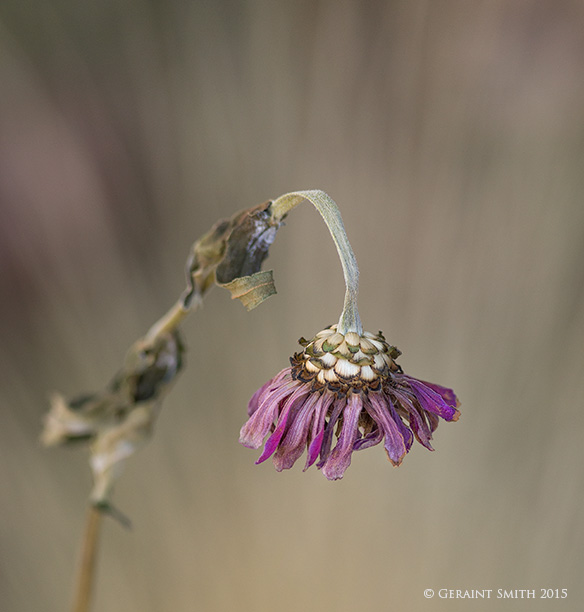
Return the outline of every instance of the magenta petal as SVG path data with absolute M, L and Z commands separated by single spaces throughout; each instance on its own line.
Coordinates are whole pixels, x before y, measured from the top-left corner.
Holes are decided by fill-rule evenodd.
M 405 376 L 416 398 L 423 409 L 436 414 L 447 421 L 458 420 L 459 413 L 456 409 L 446 403 L 446 401 L 436 392 L 417 379 Z
M 425 413 L 426 418 L 428 421 L 430 428 L 431 433 L 433 433 L 437 429 L 439 422 L 439 417 L 436 415 L 432 413 L 428 412 Z
M 287 400 L 281 413 L 276 428 L 267 441 L 260 457 L 255 464 L 260 464 L 271 456 L 276 450 L 285 432 L 289 414 L 298 404 L 303 402 L 306 397 L 311 391 L 306 386 L 301 384 Z
M 457 397 L 452 389 L 446 388 L 436 384 L 425 381 L 418 381 L 422 383 L 427 387 L 431 389 L 436 393 L 442 397 L 446 404 L 453 408 L 457 408 L 459 404 Z
M 259 406 L 259 399 L 262 395 L 273 383 L 273 378 L 267 382 L 254 393 L 248 404 L 248 416 L 254 415 Z
M 430 451 L 434 450 L 430 442 L 432 436 L 429 428 L 425 421 L 425 415 L 419 413 L 413 406 L 409 412 L 410 420 L 410 425 L 418 441 Z
M 359 417 L 363 408 L 363 400 L 360 394 L 353 393 L 349 395 L 343 417 L 343 423 L 340 435 L 337 444 L 328 457 L 323 466 L 322 470 L 327 479 L 332 480 L 336 480 L 342 478 L 344 473 L 351 463 L 351 458 L 353 450 L 353 444 L 357 436 Z
M 338 398 L 334 400 L 332 412 L 325 427 L 323 440 L 320 452 L 320 460 L 317 465 L 319 469 L 323 466 L 330 452 L 333 434 L 336 423 L 347 402 L 345 398 Z
M 407 413 L 410 425 L 418 441 L 429 450 L 434 450 L 430 443 L 430 439 L 432 438 L 431 431 L 426 422 L 425 417 L 425 412 L 421 411 L 415 406 L 410 397 L 405 391 L 401 392 L 394 389 L 393 392 L 400 405 Z
M 286 368 L 267 382 L 254 393 L 248 404 L 248 417 L 255 413 L 265 398 L 266 393 L 275 391 L 281 384 L 282 380 L 288 376 L 290 381 L 293 379 L 289 376 L 292 368 Z
M 372 393 L 369 397 L 369 403 L 365 402 L 365 408 L 383 431 L 385 436 L 384 446 L 388 456 L 392 463 L 396 466 L 400 465 L 407 452 L 405 441 L 398 425 L 391 414 L 390 408 L 391 402 L 388 396 L 383 396 L 386 401 L 382 401 L 378 394 Z
M 321 449 L 322 443 L 324 436 L 324 427 L 312 441 L 309 446 L 307 457 L 307 461 L 305 466 L 304 471 L 314 464 L 316 460 Z
M 405 425 L 399 415 L 390 397 L 388 403 L 390 413 L 400 432 L 404 440 L 407 451 L 409 451 L 413 443 L 414 436 L 410 428 Z
M 303 452 L 307 443 L 310 424 L 315 412 L 315 406 L 320 400 L 320 396 L 315 393 L 311 393 L 295 415 L 289 417 L 289 426 L 275 453 L 273 460 L 276 470 L 280 471 L 291 468 Z
M 265 437 L 278 417 L 282 402 L 286 400 L 294 391 L 300 389 L 301 385 L 294 381 L 284 383 L 281 388 L 277 389 L 262 401 L 257 409 L 243 426 L 240 432 L 239 442 L 249 448 L 260 448 Z
M 312 437 L 307 454 L 307 460 L 304 469 L 305 472 L 316 460 L 321 450 L 324 437 L 325 427 L 325 420 L 328 409 L 334 398 L 331 394 L 324 393 L 316 406 L 316 410 L 313 418 Z
M 375 429 L 365 436 L 355 441 L 353 445 L 353 451 L 362 450 L 374 446 L 380 443 L 383 439 L 383 432 L 379 427 L 375 427 Z

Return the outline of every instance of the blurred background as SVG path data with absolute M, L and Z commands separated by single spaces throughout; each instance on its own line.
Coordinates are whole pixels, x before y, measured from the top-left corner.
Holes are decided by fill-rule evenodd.
M 257 0 L 84 2 L 3 0 L 0 13 L 0 609 L 5 612 L 64 610 L 69 606 L 91 478 L 84 449 L 42 449 L 38 439 L 49 392 L 57 389 L 69 397 L 102 387 L 121 364 L 126 350 L 176 299 L 184 287 L 183 266 L 191 244 L 219 218 L 292 190 L 321 188 L 338 202 L 361 269 L 360 311 L 366 329 L 383 333 L 404 352 L 399 362 L 409 374 L 455 388 L 462 402 L 460 422 L 438 427 L 434 454 L 417 445 L 399 469 L 393 469 L 379 446 L 356 455 L 342 482 L 328 482 L 315 468 L 277 473 L 270 462 L 255 467 L 258 452 L 240 447 L 238 437 L 251 393 L 287 364 L 300 336 L 309 337 L 339 317 L 344 287 L 335 249 L 317 212 L 307 203 L 296 209 L 278 235 L 264 268 L 274 268 L 278 294 L 249 314 L 225 292 L 215 288 L 184 327 L 189 364 L 165 403 L 153 441 L 130 460 L 115 492 L 114 502 L 134 521 L 131 533 L 106 520 L 101 543 L 94 612 L 208 611 L 553 610 L 582 610 L 583 525 L 584 327 L 584 4 L 578 1 L 475 0 L 361 2 L 356 0 L 276 2 Z M 499 589 L 569 589 L 566 600 L 480 601 L 425 600 L 426 588 Z

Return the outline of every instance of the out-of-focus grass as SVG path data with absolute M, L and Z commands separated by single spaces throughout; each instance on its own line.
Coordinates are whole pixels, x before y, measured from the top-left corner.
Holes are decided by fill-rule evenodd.
M 339 317 L 344 287 L 334 248 L 315 210 L 296 210 L 278 236 L 267 264 L 274 267 L 279 294 L 249 314 L 216 289 L 185 327 L 189 366 L 164 406 L 154 441 L 133 460 L 115 492 L 118 505 L 134 519 L 133 533 L 105 524 L 95 611 L 222 610 L 453 610 L 456 602 L 424 599 L 423 589 L 569 588 L 569 600 L 554 602 L 558 610 L 577 609 L 582 600 L 582 406 L 584 258 L 582 188 L 584 82 L 581 78 L 584 12 L 578 2 L 354 2 L 226 2 L 24 3 L 6 0 L 0 8 L 0 394 L 2 417 L 0 432 L 0 610 L 62 610 L 69 599 L 90 476 L 83 452 L 39 449 L 37 438 L 51 388 L 71 395 L 103 385 L 118 366 L 127 347 L 173 302 L 183 287 L 182 268 L 190 244 L 219 217 L 294 189 L 323 188 L 338 201 L 361 268 L 361 313 L 366 329 L 381 330 L 405 352 L 399 361 L 411 374 L 454 387 L 463 401 L 461 421 L 438 428 L 434 455 L 416 447 L 399 470 L 392 470 L 380 448 L 357 454 L 343 481 L 329 484 L 317 471 L 276 474 L 270 465 L 253 466 L 257 454 L 236 444 L 249 395 L 286 363 L 299 335 L 310 335 Z M 550 610 L 549 602 L 535 599 L 515 609 Z

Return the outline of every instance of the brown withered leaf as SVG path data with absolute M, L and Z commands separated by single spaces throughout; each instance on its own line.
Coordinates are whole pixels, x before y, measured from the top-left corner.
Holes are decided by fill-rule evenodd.
M 275 285 L 273 279 L 273 273 L 270 269 L 269 271 L 261 271 L 249 276 L 239 277 L 228 283 L 221 285 L 232 293 L 232 299 L 239 299 L 248 311 L 252 310 L 269 297 L 276 293 Z
M 159 334 L 154 339 L 143 338 L 134 343 L 127 353 L 123 366 L 106 388 L 96 393 L 85 394 L 68 401 L 58 393 L 52 395 L 50 412 L 45 417 L 41 440 L 46 446 L 67 445 L 85 442 L 90 444 L 92 469 L 94 478 L 94 486 L 91 496 L 92 503 L 107 505 L 113 485 L 126 459 L 150 438 L 163 399 L 175 381 L 183 366 L 185 347 L 177 329 Z
M 280 220 L 274 220 L 271 211 L 271 201 L 236 213 L 231 218 L 218 221 L 211 230 L 194 244 L 187 265 L 187 288 L 182 298 L 186 309 L 194 299 L 200 299 L 213 283 L 230 290 L 233 299 L 239 299 L 249 311 L 276 292 L 271 271 L 262 273 L 261 268 L 280 225 Z

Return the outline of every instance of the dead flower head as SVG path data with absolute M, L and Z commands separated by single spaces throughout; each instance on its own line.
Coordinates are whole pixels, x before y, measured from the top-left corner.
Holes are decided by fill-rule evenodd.
M 441 418 L 447 421 L 456 421 L 459 417 L 457 398 L 451 389 L 416 379 L 404 373 L 395 361 L 400 354 L 398 349 L 388 344 L 382 334 L 348 332 L 344 334 L 337 332 L 337 324 L 318 333 L 311 341 L 299 340 L 304 349 L 291 358 L 291 365 L 261 387 L 250 400 L 248 409 L 249 419 L 241 430 L 240 443 L 251 448 L 259 448 L 269 435 L 257 464 L 271 457 L 278 472 L 292 467 L 306 449 L 305 471 L 318 460 L 317 466 L 329 480 L 341 479 L 351 462 L 352 452 L 383 443 L 388 457 L 394 466 L 400 465 L 415 439 L 429 450 L 433 450 L 430 442 Z

